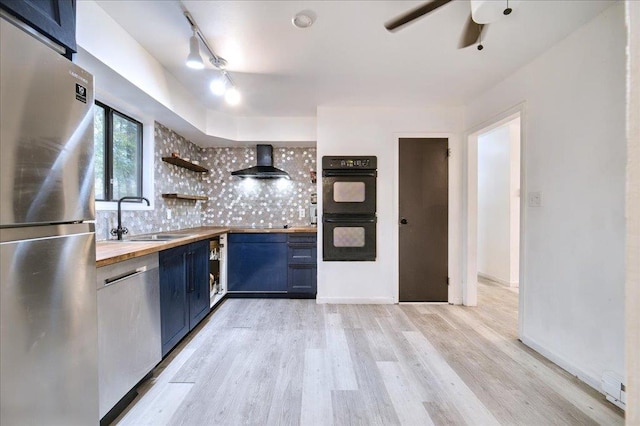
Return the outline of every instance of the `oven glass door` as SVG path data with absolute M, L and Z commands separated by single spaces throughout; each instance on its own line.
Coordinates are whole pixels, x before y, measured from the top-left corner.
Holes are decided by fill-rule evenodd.
M 323 260 L 328 261 L 374 261 L 376 257 L 376 217 L 365 217 L 325 217 L 323 221 Z
M 376 181 L 375 172 L 369 175 L 356 175 L 350 174 L 342 175 L 338 173 L 325 172 L 323 179 L 323 213 L 330 214 L 365 214 L 374 215 L 376 211 Z

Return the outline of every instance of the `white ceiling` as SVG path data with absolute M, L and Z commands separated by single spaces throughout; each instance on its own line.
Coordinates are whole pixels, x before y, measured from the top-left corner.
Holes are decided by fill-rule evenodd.
M 577 0 L 511 0 L 512 14 L 490 25 L 484 37 L 484 51 L 477 51 L 475 47 L 457 49 L 459 38 L 470 11 L 468 0 L 456 0 L 394 33 L 387 32 L 383 25 L 386 21 L 425 2 L 411 1 L 131 1 L 98 1 L 98 4 L 208 108 L 241 116 L 316 116 L 316 106 L 447 106 L 460 105 L 493 85 L 527 63 L 610 5 L 613 1 Z M 242 104 L 232 108 L 209 92 L 208 85 L 215 72 L 211 66 L 198 72 L 184 66 L 189 47 L 190 28 L 182 13 L 183 6 L 190 11 L 216 53 L 228 60 L 228 69 L 243 96 Z M 318 17 L 312 28 L 301 30 L 290 24 L 293 15 L 302 10 L 312 10 Z

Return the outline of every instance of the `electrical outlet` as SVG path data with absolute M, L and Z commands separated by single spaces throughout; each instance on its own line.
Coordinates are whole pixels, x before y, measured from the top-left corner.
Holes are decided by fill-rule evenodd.
M 304 208 L 300 208 L 299 211 L 299 219 L 301 219 L 305 218 L 306 213 Z
M 167 219 L 171 219 L 172 217 L 172 210 L 170 209 L 166 209 L 166 213 Z
M 542 193 L 539 191 L 533 191 L 528 193 L 528 201 L 529 207 L 541 207 L 542 205 Z

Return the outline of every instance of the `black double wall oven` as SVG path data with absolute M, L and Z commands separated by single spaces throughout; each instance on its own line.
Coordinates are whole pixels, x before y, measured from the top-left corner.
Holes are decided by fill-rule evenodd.
M 324 156 L 322 160 L 323 176 L 323 261 L 376 261 L 376 198 L 377 156 Z

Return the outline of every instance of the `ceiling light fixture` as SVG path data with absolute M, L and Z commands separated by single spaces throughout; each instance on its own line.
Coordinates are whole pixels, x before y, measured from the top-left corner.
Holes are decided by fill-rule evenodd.
M 200 55 L 199 42 L 202 42 L 205 49 L 209 54 L 209 61 L 213 67 L 220 71 L 221 75 L 210 82 L 210 89 L 215 95 L 220 96 L 224 95 L 227 103 L 234 106 L 240 103 L 241 95 L 226 69 L 227 61 L 216 54 L 208 43 L 202 32 L 192 16 L 186 9 L 183 9 L 184 15 L 192 29 L 193 35 L 190 39 L 190 52 L 187 61 L 187 65 L 192 68 L 199 69 L 204 69 L 204 64 Z
M 211 81 L 210 85 L 210 89 L 213 94 L 217 96 L 221 96 L 224 95 L 227 89 L 227 81 L 223 74 L 217 78 L 215 78 Z
M 309 10 L 305 10 L 296 14 L 292 19 L 292 24 L 296 27 L 302 29 L 308 28 L 314 24 L 316 18 L 315 13 Z
M 204 68 L 204 64 L 200 54 L 199 43 L 195 30 L 193 34 L 190 38 L 190 51 L 186 61 L 186 65 L 190 68 L 199 70 Z
M 241 100 L 241 95 L 239 91 L 238 91 L 236 87 L 232 86 L 225 92 L 225 101 L 229 104 L 234 106 L 235 105 L 239 104 Z

